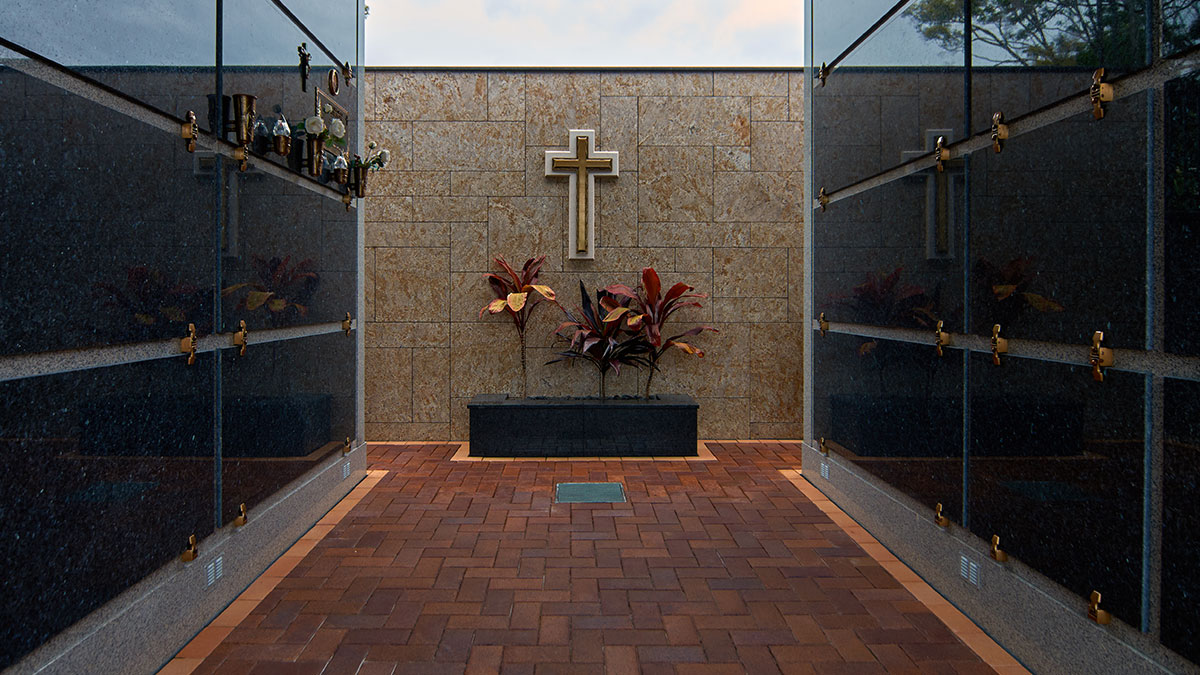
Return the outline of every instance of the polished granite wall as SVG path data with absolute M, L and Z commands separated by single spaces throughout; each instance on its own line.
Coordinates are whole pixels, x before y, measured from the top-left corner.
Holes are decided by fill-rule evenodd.
M 702 310 L 677 313 L 678 327 L 702 321 L 719 329 L 694 340 L 706 353 L 703 360 L 670 353 L 653 386 L 658 393 L 690 393 L 700 402 L 699 431 L 702 438 L 797 438 L 801 436 L 802 186 L 803 131 L 801 73 L 794 71 L 515 71 L 374 69 L 366 75 L 366 135 L 392 151 L 392 166 L 372 176 L 366 213 L 367 322 L 367 436 L 369 440 L 467 439 L 467 402 L 473 394 L 519 392 L 520 364 L 516 333 L 505 317 L 477 314 L 492 297 L 481 277 L 498 255 L 518 265 L 530 256 L 547 255 L 542 278 L 572 306 L 579 304 L 578 280 L 591 287 L 619 282 L 634 285 L 643 266 L 653 266 L 667 285 L 682 280 L 711 295 Z M 565 148 L 569 128 L 595 128 L 599 149 L 620 151 L 620 177 L 597 180 L 597 245 L 595 261 L 567 260 L 567 181 L 543 176 L 544 151 Z M 555 354 L 551 333 L 561 318 L 549 306 L 539 309 L 529 327 L 529 395 L 596 395 L 596 377 L 590 369 L 545 363 Z M 608 380 L 609 393 L 638 393 L 646 375 L 627 371 Z

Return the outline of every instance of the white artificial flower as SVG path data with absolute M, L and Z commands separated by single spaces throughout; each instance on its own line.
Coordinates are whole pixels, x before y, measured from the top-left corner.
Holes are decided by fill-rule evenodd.
M 374 141 L 370 141 L 368 145 L 369 149 L 373 150 L 377 147 L 377 143 Z
M 333 109 L 332 108 L 331 104 L 326 103 L 323 107 L 323 112 L 327 114 L 331 113 Z
M 380 168 L 386 167 L 386 166 L 390 160 L 390 150 L 384 149 L 379 152 Z
M 325 124 L 323 120 L 320 116 L 312 116 L 305 121 L 304 126 L 306 133 L 310 135 L 317 135 L 321 133 L 325 130 Z
M 339 138 L 345 137 L 346 129 L 344 122 L 340 119 L 335 117 L 330 121 L 329 126 L 330 132 L 334 137 Z

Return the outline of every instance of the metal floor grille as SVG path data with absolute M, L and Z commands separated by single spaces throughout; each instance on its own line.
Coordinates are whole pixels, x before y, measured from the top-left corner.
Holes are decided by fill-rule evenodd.
M 560 503 L 622 503 L 626 501 L 622 483 L 605 482 L 603 483 L 558 483 L 555 487 L 555 502 Z

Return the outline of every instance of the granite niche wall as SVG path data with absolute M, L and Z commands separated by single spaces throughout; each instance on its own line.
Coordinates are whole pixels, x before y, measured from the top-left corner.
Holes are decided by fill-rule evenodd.
M 682 280 L 711 295 L 701 310 L 677 314 L 678 327 L 702 322 L 720 329 L 696 339 L 707 353 L 703 360 L 671 353 L 654 382 L 655 392 L 692 394 L 700 403 L 701 438 L 801 438 L 802 329 L 802 77 L 800 71 L 539 71 L 375 69 L 366 75 L 366 136 L 392 151 L 392 164 L 372 176 L 366 207 L 366 419 L 368 440 L 467 440 L 467 401 L 477 393 L 520 392 L 520 358 L 515 328 L 502 316 L 477 315 L 491 295 L 481 276 L 499 255 L 518 265 L 530 256 L 547 255 L 542 280 L 557 290 L 563 303 L 578 306 L 580 280 L 590 289 L 615 282 L 636 284 L 642 266 L 654 266 L 667 285 Z M 620 177 L 597 180 L 597 247 L 595 261 L 567 260 L 567 181 L 543 176 L 544 151 L 566 148 L 569 128 L 595 128 L 599 149 L 620 151 Z M 552 333 L 560 318 L 557 308 L 539 307 L 529 329 L 528 395 L 596 395 L 595 372 L 581 365 L 546 364 L 557 352 Z M 645 373 L 625 371 L 608 381 L 609 394 L 634 394 L 644 385 Z

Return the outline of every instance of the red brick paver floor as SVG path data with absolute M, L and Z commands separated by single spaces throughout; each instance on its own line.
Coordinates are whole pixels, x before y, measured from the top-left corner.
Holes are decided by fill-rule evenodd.
M 995 672 L 781 472 L 800 468 L 798 446 L 790 443 L 708 443 L 716 461 L 451 462 L 457 444 L 372 446 L 369 468 L 388 472 L 261 600 L 196 669 L 197 673 L 661 673 L 988 673 Z M 555 482 L 618 481 L 625 484 L 628 504 L 553 504 Z

